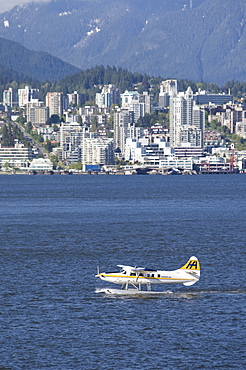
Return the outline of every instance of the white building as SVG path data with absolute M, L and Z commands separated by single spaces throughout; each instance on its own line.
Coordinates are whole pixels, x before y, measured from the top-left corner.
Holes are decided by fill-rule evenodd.
M 104 86 L 101 93 L 97 93 L 96 96 L 96 105 L 100 108 L 110 108 L 113 104 L 118 105 L 120 104 L 120 90 L 113 85 L 111 84 Z
M 175 96 L 176 96 L 178 92 L 177 85 L 177 80 L 165 80 L 167 81 L 162 81 L 161 85 L 160 83 L 159 103 L 159 107 L 164 108 L 169 106 L 170 102 L 170 97 Z
M 46 126 L 41 126 L 37 128 L 37 131 L 39 135 L 41 135 L 44 141 L 53 141 L 58 142 L 60 138 L 60 136 L 59 131 L 54 131 L 54 127 L 52 126 L 48 126 L 44 125 Z
M 125 149 L 125 145 L 128 135 L 134 136 L 134 131 L 130 128 L 134 126 L 134 116 L 133 112 L 129 112 L 127 109 L 123 110 L 119 109 L 118 111 L 114 113 L 114 141 L 115 149 L 119 148 L 122 154 L 123 155 L 124 155 Z
M 203 147 L 203 135 L 205 127 L 205 111 L 196 105 L 193 99 L 193 93 L 190 87 L 186 92 L 179 93 L 175 96 L 171 97 L 170 102 L 170 143 L 171 147 Z
M 246 122 L 237 122 L 236 125 L 235 133 L 245 139 L 246 139 Z
M 17 90 L 16 90 L 12 88 L 7 89 L 9 90 L 4 90 L 3 93 L 3 104 L 8 106 L 11 107 L 18 106 L 18 94 Z
M 71 122 L 73 123 L 62 123 L 60 127 L 60 146 L 62 150 L 62 159 L 65 160 L 70 160 L 71 155 L 73 157 L 73 161 L 78 162 L 76 161 L 81 161 L 81 151 L 83 143 L 83 141 L 85 133 L 85 128 L 80 126 L 80 124 L 76 122 Z M 77 154 L 77 158 L 74 157 L 76 152 Z M 76 150 L 80 147 L 80 151 Z
M 121 104 L 122 108 L 129 108 L 131 103 L 135 102 L 139 102 L 139 96 L 140 94 L 136 91 L 126 91 L 122 94 L 120 94 Z
M 8 167 L 24 169 L 28 168 L 29 164 L 29 162 L 33 157 L 32 151 L 31 148 L 27 148 L 22 144 L 16 143 L 14 147 L 9 148 L 3 147 L 2 148 L 0 144 L 0 167 Z
M 25 88 L 23 89 L 18 89 L 18 98 L 19 106 L 24 108 L 26 104 L 38 99 L 39 97 L 39 89 L 33 89 L 29 86 L 25 86 Z
M 85 170 L 85 166 L 90 164 L 91 165 L 97 165 L 100 167 L 104 165 L 110 165 L 114 164 L 114 146 L 113 139 L 95 138 L 87 138 L 85 137 L 83 141 L 83 147 L 82 158 L 83 170 Z
M 47 171 L 51 171 L 53 170 L 53 166 L 52 162 L 48 159 L 40 158 L 36 159 L 33 159 L 33 160 L 30 165 L 28 169 L 30 171 L 42 171 L 46 172 Z
M 170 148 L 170 144 L 162 139 L 160 138 L 154 138 L 152 143 L 149 138 L 141 138 L 137 140 L 131 138 L 127 138 L 125 148 L 125 159 L 132 162 L 138 162 L 143 164 L 147 164 L 158 165 L 161 158 L 174 154 L 174 150 Z
M 159 167 L 163 169 L 168 169 L 173 168 L 182 169 L 187 171 L 191 171 L 193 169 L 193 165 L 194 163 L 192 158 L 185 158 L 187 159 L 182 158 L 178 158 L 174 156 L 168 156 L 164 158 L 161 158 L 159 163 Z

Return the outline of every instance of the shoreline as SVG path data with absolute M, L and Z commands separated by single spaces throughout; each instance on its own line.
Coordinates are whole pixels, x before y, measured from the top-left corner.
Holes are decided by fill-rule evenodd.
M 168 171 L 170 172 L 140 173 L 126 173 L 125 171 L 109 172 L 75 172 L 71 171 L 71 172 L 67 171 L 63 172 L 63 171 L 54 172 L 56 171 L 46 172 L 42 171 L 38 171 L 35 173 L 19 171 L 12 172 L 6 171 L 0 171 L 0 176 L 3 175 L 16 175 L 41 176 L 39 175 L 51 176 L 55 175 L 62 176 L 67 175 L 65 176 L 78 175 L 92 175 L 94 176 L 99 175 L 99 176 L 103 175 L 118 176 L 116 175 L 125 176 L 137 176 L 141 175 L 154 176 L 160 176 L 158 175 L 165 176 L 183 176 L 210 175 L 241 175 L 246 174 L 246 172 L 202 172 L 198 173 L 190 172 L 185 172 L 175 173 Z

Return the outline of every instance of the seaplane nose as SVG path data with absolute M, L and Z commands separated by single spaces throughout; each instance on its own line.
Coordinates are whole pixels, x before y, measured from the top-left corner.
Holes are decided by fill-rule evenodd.
M 97 274 L 94 276 L 99 278 L 101 277 L 103 277 L 105 276 L 101 273 Z

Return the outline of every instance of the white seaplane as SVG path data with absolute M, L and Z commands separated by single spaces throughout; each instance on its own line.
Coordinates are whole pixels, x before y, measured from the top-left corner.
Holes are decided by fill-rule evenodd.
M 101 273 L 99 272 L 94 276 L 103 280 L 117 284 L 121 284 L 121 289 L 113 289 L 109 288 L 99 289 L 96 290 L 97 293 L 116 294 L 125 294 L 148 293 L 157 293 L 151 291 L 151 284 L 174 284 L 181 283 L 186 286 L 190 286 L 196 283 L 200 278 L 200 264 L 198 260 L 195 256 L 192 256 L 184 266 L 176 270 L 170 271 L 156 270 L 143 267 L 136 267 L 121 265 L 116 265 L 122 269 L 118 272 L 109 272 Z M 147 290 L 141 290 L 143 284 L 146 286 Z M 162 293 L 164 292 L 157 292 Z

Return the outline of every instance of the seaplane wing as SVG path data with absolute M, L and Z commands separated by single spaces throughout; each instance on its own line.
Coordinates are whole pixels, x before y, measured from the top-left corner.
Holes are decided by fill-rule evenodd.
M 129 285 L 135 289 L 141 290 L 141 285 L 146 285 L 148 290 L 151 290 L 151 284 L 168 284 L 181 283 L 186 286 L 190 286 L 196 283 L 200 278 L 200 264 L 198 260 L 195 256 L 192 256 L 185 265 L 178 269 L 173 271 L 167 271 L 163 270 L 151 269 L 144 267 L 136 267 L 124 265 L 117 265 L 121 270 L 117 272 L 111 272 L 99 273 L 95 276 L 102 280 L 110 282 L 117 284 L 121 284 L 123 289 L 127 290 L 129 287 Z

